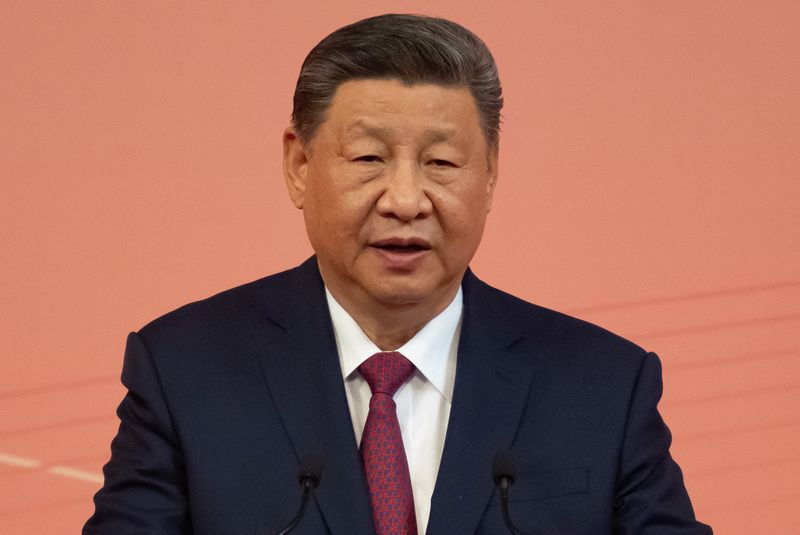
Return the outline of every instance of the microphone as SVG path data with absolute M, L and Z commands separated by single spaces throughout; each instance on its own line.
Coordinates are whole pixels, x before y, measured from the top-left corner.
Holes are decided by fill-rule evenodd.
M 515 460 L 513 454 L 509 451 L 501 451 L 494 455 L 492 466 L 492 472 L 493 480 L 500 494 L 502 514 L 506 526 L 512 535 L 524 535 L 516 527 L 511 519 L 508 508 L 509 490 L 513 485 L 515 480 L 516 466 Z
M 286 535 L 296 527 L 304 516 L 308 502 L 313 494 L 313 490 L 319 485 L 321 479 L 322 469 L 322 460 L 317 456 L 306 456 L 300 460 L 298 475 L 298 480 L 300 485 L 303 490 L 300 506 L 297 512 L 290 522 L 281 530 L 275 535 Z

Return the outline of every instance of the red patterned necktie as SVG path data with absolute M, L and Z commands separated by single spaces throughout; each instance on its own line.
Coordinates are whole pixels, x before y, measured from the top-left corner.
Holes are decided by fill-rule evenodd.
M 415 369 L 413 364 L 398 352 L 376 353 L 357 368 L 369 385 L 372 392 L 368 414 L 360 446 L 360 454 L 369 492 L 375 527 L 378 535 L 417 535 L 416 520 L 410 476 L 393 396 L 400 386 L 407 381 Z

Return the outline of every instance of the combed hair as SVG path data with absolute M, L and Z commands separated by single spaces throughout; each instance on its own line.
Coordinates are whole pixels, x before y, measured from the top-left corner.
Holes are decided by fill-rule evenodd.
M 483 41 L 470 31 L 458 24 L 445 19 L 405 14 L 386 14 L 362 20 L 336 30 L 314 47 L 303 62 L 293 98 L 292 123 L 299 138 L 305 144 L 311 141 L 320 125 L 325 121 L 328 108 L 339 85 L 349 80 L 366 79 L 397 79 L 408 85 L 427 83 L 451 87 L 467 87 L 474 97 L 480 116 L 483 133 L 490 147 L 497 149 L 499 142 L 500 113 L 503 103 L 502 91 L 494 58 Z

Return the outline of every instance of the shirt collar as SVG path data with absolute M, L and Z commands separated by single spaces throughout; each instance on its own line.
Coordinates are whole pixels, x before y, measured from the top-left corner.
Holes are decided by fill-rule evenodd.
M 448 306 L 438 315 L 431 320 L 405 344 L 397 350 L 412 362 L 417 369 L 448 401 L 452 401 L 455 373 L 455 364 L 463 305 L 463 295 L 460 286 L 457 294 Z M 350 379 L 362 363 L 380 350 L 365 334 L 358 324 L 335 299 L 326 287 L 326 297 L 335 335 L 342 373 L 345 380 Z

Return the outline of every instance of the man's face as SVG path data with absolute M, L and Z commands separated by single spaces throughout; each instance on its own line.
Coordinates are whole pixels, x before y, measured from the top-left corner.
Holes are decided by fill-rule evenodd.
M 480 243 L 496 180 L 497 154 L 489 149 L 480 126 L 477 108 L 469 89 L 430 85 L 407 86 L 396 80 L 358 80 L 342 83 L 334 96 L 325 120 L 307 146 L 303 146 L 290 128 L 285 135 L 285 173 L 294 204 L 303 210 L 309 239 L 316 253 L 323 278 L 335 296 L 368 306 L 381 305 L 447 304 L 456 291 L 465 270 Z

